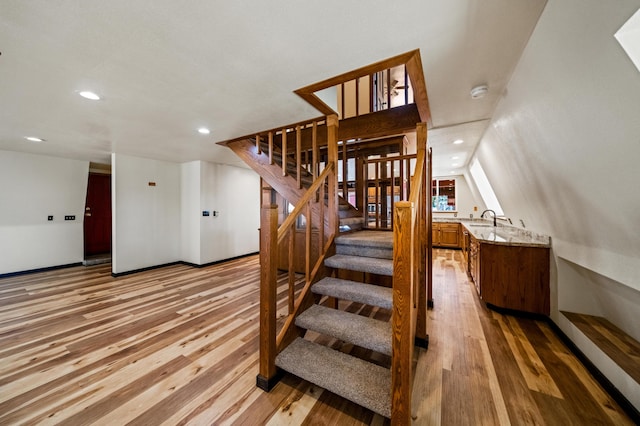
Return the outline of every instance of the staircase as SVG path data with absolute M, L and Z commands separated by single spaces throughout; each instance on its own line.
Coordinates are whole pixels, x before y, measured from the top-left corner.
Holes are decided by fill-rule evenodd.
M 392 336 L 391 323 L 325 306 L 321 303 L 327 297 L 365 304 L 391 311 L 393 300 L 392 288 L 336 278 L 338 270 L 353 271 L 386 276 L 393 276 L 393 233 L 381 231 L 360 231 L 336 237 L 336 254 L 325 259 L 324 264 L 334 272 L 311 286 L 311 290 L 316 296 L 316 303 L 300 314 L 295 321 L 296 326 L 322 334 L 390 357 L 392 353 Z M 390 369 L 303 338 L 299 337 L 276 356 L 276 364 L 279 368 L 326 389 L 386 417 L 391 419 L 391 373 Z
M 278 383 L 282 370 L 298 376 L 390 419 L 393 425 L 411 425 L 411 405 L 415 344 L 427 347 L 426 307 L 430 266 L 427 261 L 428 236 L 426 225 L 431 222 L 427 206 L 429 157 L 426 152 L 426 123 L 416 125 L 417 154 L 412 157 L 414 166 L 406 171 L 406 194 L 393 203 L 393 231 L 358 231 L 363 225 L 363 213 L 339 197 L 340 187 L 349 184 L 344 177 L 350 175 L 342 167 L 348 163 L 347 145 L 338 143 L 338 117 L 332 115 L 306 123 L 300 123 L 227 142 L 228 146 L 261 177 L 260 262 L 260 359 L 257 386 L 268 392 Z M 374 310 L 390 320 L 384 321 L 340 310 L 338 300 L 368 305 L 362 311 Z M 356 168 L 356 191 L 367 199 L 368 185 L 362 169 Z M 280 291 L 277 276 L 278 268 L 289 271 L 288 290 Z M 295 270 L 304 274 L 304 288 L 296 288 Z M 285 301 L 287 312 L 282 320 L 278 308 Z M 308 337 L 318 332 L 324 338 L 314 341 Z M 321 345 L 316 341 L 334 341 L 333 347 Z M 284 202 L 294 205 L 293 210 L 284 208 Z M 342 168 L 342 182 L 338 177 L 338 165 Z M 339 346 L 355 350 L 335 350 Z

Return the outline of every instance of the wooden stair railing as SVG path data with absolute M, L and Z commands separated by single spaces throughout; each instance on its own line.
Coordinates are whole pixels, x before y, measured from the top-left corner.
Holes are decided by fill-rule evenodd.
M 363 192 L 362 197 L 367 201 L 367 208 L 364 213 L 364 226 L 369 229 L 393 229 L 393 213 L 395 202 L 408 200 L 411 188 L 411 164 L 416 162 L 417 155 L 412 155 L 399 155 L 370 159 L 366 158 L 362 159 Z
M 427 274 L 431 267 L 427 263 L 427 192 L 426 178 L 427 174 L 426 153 L 426 123 L 420 123 L 417 128 L 418 151 L 414 173 L 411 182 L 411 190 L 408 201 L 395 202 L 394 215 L 394 246 L 392 333 L 392 363 L 391 367 L 392 383 L 392 425 L 411 425 L 411 404 L 413 381 L 413 363 L 414 345 L 426 347 L 428 340 L 426 332 L 427 287 Z
M 260 288 L 260 362 L 257 386 L 267 391 L 271 389 L 279 379 L 275 365 L 275 356 L 302 332 L 295 326 L 295 317 L 313 303 L 313 297 L 310 291 L 311 285 L 326 275 L 324 268 L 324 259 L 335 251 L 334 239 L 338 229 L 338 191 L 336 171 L 337 145 L 337 117 L 331 117 L 327 118 L 328 128 L 328 160 L 319 176 L 297 201 L 294 209 L 279 227 L 277 206 L 272 204 L 264 196 L 261 211 L 260 248 L 261 265 Z M 287 297 L 288 313 L 281 330 L 276 332 L 276 306 L 278 251 L 277 246 L 283 242 L 289 237 L 288 255 L 289 277 Z M 295 280 L 293 262 L 293 254 L 296 249 L 294 235 L 296 222 L 302 214 L 306 220 L 305 247 L 305 285 L 296 297 L 294 286 Z M 316 245 L 320 248 L 319 257 L 312 266 L 311 251 L 313 234 L 310 230 L 314 227 L 318 228 Z M 324 202 L 328 201 L 326 208 Z

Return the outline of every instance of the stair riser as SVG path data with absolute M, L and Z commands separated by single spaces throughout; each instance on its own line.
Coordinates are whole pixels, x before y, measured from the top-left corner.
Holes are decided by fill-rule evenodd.
M 393 251 L 388 249 L 365 247 L 360 246 L 342 245 L 336 245 L 336 253 L 339 254 L 367 257 L 383 259 L 393 259 Z

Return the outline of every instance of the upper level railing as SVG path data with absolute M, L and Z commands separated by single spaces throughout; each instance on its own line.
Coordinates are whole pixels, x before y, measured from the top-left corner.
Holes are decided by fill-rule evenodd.
M 414 102 L 413 91 L 407 70 L 406 65 L 400 65 L 385 69 L 341 83 L 336 86 L 338 115 L 341 119 L 348 118 L 410 104 Z

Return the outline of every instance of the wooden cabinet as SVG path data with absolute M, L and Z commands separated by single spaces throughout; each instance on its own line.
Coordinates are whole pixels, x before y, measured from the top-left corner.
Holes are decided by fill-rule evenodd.
M 456 223 L 445 223 L 436 222 L 432 223 L 433 237 L 432 241 L 434 247 L 460 248 L 460 224 Z
M 480 278 L 479 273 L 480 268 L 479 261 L 479 256 L 480 246 L 479 241 L 470 235 L 469 241 L 468 256 L 468 272 L 471 278 L 475 285 L 477 292 L 481 298 Z
M 460 237 L 459 235 L 460 241 L 460 247 L 463 255 L 464 261 L 466 264 L 468 261 L 468 256 L 470 240 L 470 235 L 468 230 L 462 225 L 459 226 L 460 232 Z
M 547 315 L 550 313 L 550 290 L 549 281 L 550 269 L 549 248 L 542 247 L 514 246 L 484 243 L 470 235 L 470 242 L 468 262 L 469 273 L 482 300 L 488 304 L 500 308 Z

